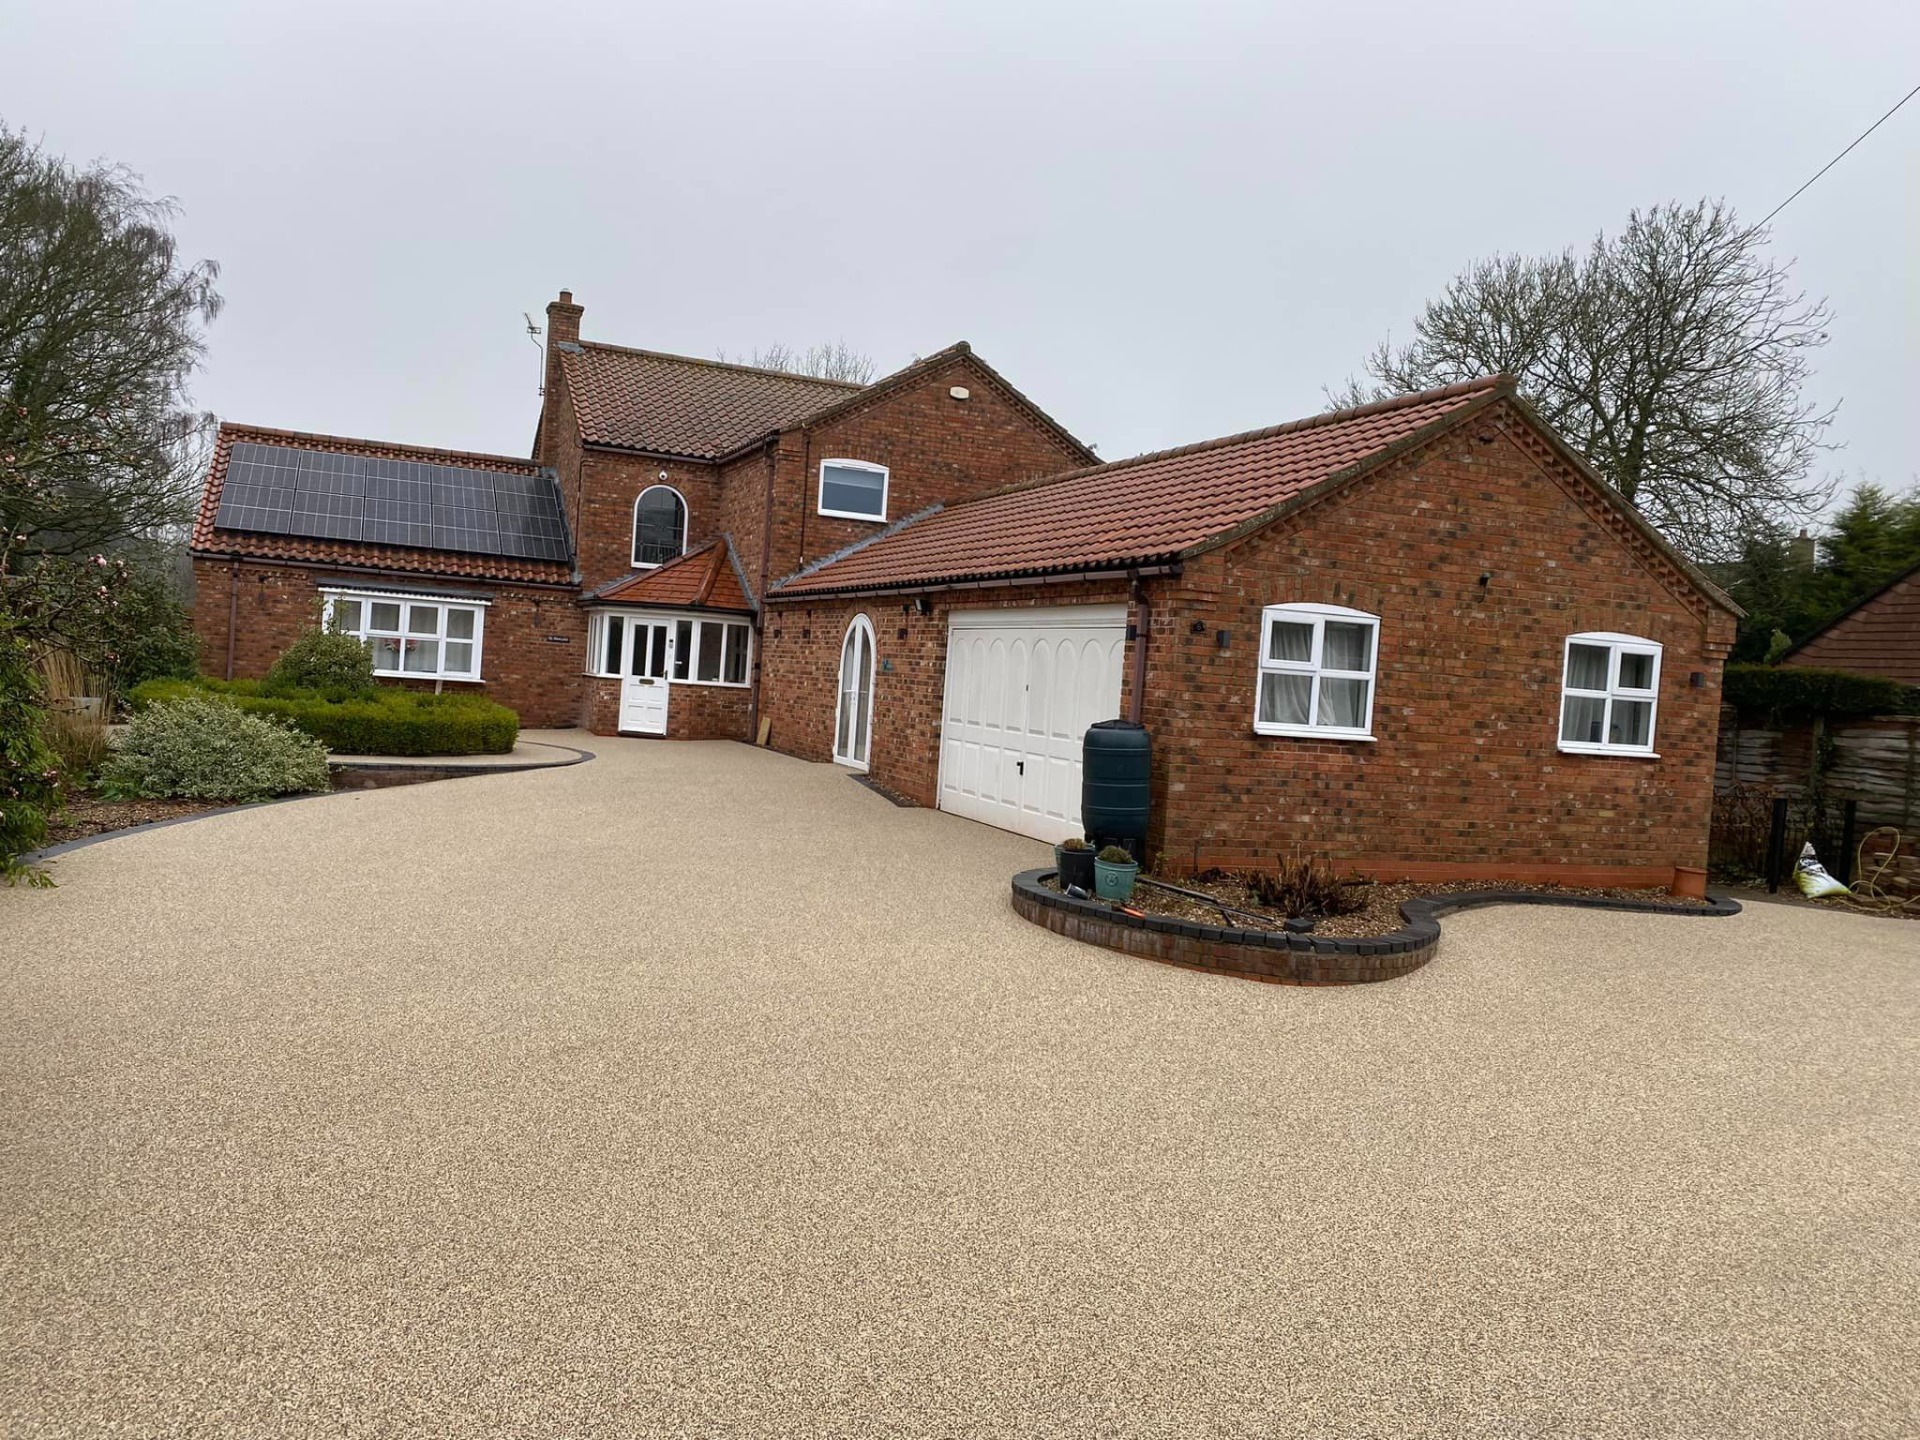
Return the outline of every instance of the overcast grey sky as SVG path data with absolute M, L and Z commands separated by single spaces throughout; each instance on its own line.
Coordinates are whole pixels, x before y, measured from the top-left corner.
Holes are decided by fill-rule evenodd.
M 1638 206 L 1716 194 L 1757 220 L 1920 79 L 1920 7 L 1907 0 L 1823 3 L 1357 4 L 811 4 L 267 3 L 0 3 L 0 118 L 72 158 L 113 157 L 179 200 L 185 249 L 220 261 L 226 300 L 197 399 L 228 419 L 456 447 L 525 453 L 536 417 L 537 356 L 520 320 L 568 285 L 585 308 L 586 338 L 695 354 L 843 337 L 889 370 L 961 337 L 1109 459 L 1301 416 L 1473 257 L 1582 244 Z M 1916 178 L 1920 178 L 1918 99 L 1778 218 L 1773 247 L 1836 312 L 1814 398 L 1844 401 L 1829 471 L 1907 484 L 1920 469 Z

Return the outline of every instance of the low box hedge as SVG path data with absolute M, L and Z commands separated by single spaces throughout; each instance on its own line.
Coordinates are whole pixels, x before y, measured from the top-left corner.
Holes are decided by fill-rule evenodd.
M 248 713 L 282 718 L 337 753 L 394 756 L 457 755 L 510 752 L 518 740 L 519 719 L 515 711 L 477 695 L 418 692 L 395 687 L 381 687 L 364 696 L 332 700 L 309 690 L 267 695 L 259 681 L 223 681 L 201 677 L 191 680 L 156 679 L 135 687 L 131 698 L 136 710 L 185 698 L 219 697 Z

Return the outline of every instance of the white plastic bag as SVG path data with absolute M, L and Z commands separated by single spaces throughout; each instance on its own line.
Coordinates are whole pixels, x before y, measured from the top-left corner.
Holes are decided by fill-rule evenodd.
M 1847 886 L 1835 879 L 1821 864 L 1812 844 L 1809 840 L 1804 845 L 1795 867 L 1795 880 L 1802 892 L 1809 898 L 1820 898 L 1851 893 Z

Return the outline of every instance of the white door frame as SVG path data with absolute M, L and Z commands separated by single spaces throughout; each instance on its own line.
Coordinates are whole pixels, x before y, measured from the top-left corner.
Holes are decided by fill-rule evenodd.
M 874 691 L 876 667 L 875 634 L 872 622 L 865 613 L 857 613 L 844 632 L 836 674 L 836 704 L 832 748 L 833 761 L 861 773 L 869 769 L 874 727 Z M 865 728 L 859 755 L 842 754 L 840 748 L 841 720 L 848 692 L 845 673 L 849 646 L 855 636 L 863 634 L 865 643 Z M 860 735 L 857 715 L 849 737 Z
M 668 621 L 631 615 L 615 617 L 623 626 L 621 686 L 616 729 L 625 733 L 664 736 L 667 732 L 671 687 L 669 679 L 672 661 L 673 632 Z M 627 723 L 630 704 L 648 700 L 647 725 L 629 728 Z M 663 632 L 656 665 L 652 640 L 655 630 Z M 658 718 L 656 729 L 651 722 L 655 712 Z
M 949 611 L 948 640 L 941 659 L 943 669 L 940 720 L 941 724 L 935 792 L 935 809 L 941 809 L 946 790 L 945 779 L 947 751 L 946 726 L 952 703 L 953 669 L 950 662 L 954 632 L 972 629 L 1055 628 L 1121 629 L 1124 635 L 1131 610 L 1127 602 L 1040 607 L 1009 607 Z M 1138 642 L 1126 640 L 1126 647 Z

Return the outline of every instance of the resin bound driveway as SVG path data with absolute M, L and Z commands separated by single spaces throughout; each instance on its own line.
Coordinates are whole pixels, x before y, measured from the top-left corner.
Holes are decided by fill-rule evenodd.
M 1762 906 L 1729 921 L 1507 908 L 1452 917 L 1434 965 L 1382 987 L 1314 992 L 1197 975 L 1074 945 L 1013 916 L 1006 883 L 1041 847 L 966 821 L 892 806 L 837 772 L 737 746 L 594 741 L 594 764 L 302 801 L 116 839 L 61 858 L 55 892 L 1 891 L 0 1433 L 25 1436 L 1907 1436 L 1918 1432 L 1920 926 Z

